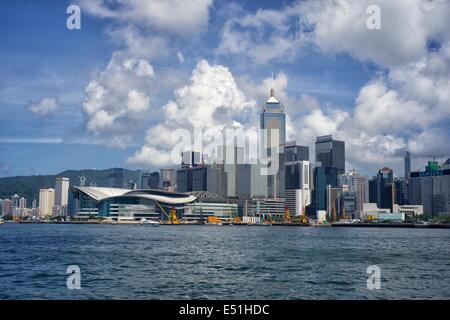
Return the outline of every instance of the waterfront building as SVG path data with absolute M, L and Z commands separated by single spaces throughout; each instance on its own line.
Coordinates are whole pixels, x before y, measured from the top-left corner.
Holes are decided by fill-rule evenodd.
M 187 204 L 187 207 L 182 216 L 182 219 L 187 222 L 206 222 L 208 219 L 208 217 L 216 217 L 220 221 L 232 220 L 238 216 L 238 205 L 234 203 L 226 203 L 204 202 L 196 202 Z
M 55 183 L 55 215 L 61 215 L 66 216 L 67 214 L 68 197 L 69 187 L 69 178 L 63 177 L 57 177 Z
M 75 203 L 75 215 L 80 218 L 91 218 L 108 217 L 114 220 L 139 220 L 142 218 L 150 218 L 166 220 L 169 213 L 172 208 L 176 210 L 178 218 L 181 218 L 186 205 L 196 200 L 196 197 L 191 195 L 160 190 L 146 189 L 134 190 L 115 188 L 89 187 L 71 187 L 71 190 L 74 195 Z
M 344 187 L 341 196 L 342 213 L 342 217 L 347 218 L 351 218 L 353 219 L 360 218 L 360 210 L 358 210 L 358 204 L 359 196 L 357 192 L 351 191 L 350 191 Z
M 359 174 L 355 171 L 351 171 L 343 174 L 338 177 L 338 186 L 343 187 L 344 185 L 348 186 L 348 191 L 353 192 L 357 194 L 357 201 L 356 212 L 361 212 L 363 203 L 368 202 L 369 200 L 369 185 L 368 178 Z
M 404 213 L 406 218 L 411 219 L 409 220 L 414 220 L 420 216 L 424 213 L 423 205 L 402 205 L 394 204 L 393 209 L 393 213 Z
M 27 207 L 27 200 L 23 197 L 22 196 L 19 200 L 19 204 L 18 209 L 20 217 L 21 216 L 25 216 L 25 212 Z
M 1 212 L 3 216 L 8 216 L 12 214 L 12 201 L 9 199 L 4 199 L 2 202 L 2 212 Z
M 47 189 L 40 189 L 39 198 L 39 216 L 42 218 L 52 216 L 53 212 L 53 208 L 55 203 L 55 189 L 51 188 Z
M 331 221 L 336 221 L 344 217 L 342 213 L 342 188 L 332 187 L 331 185 L 327 185 L 326 188 L 326 198 L 327 196 L 326 208 L 328 219 Z
M 429 161 L 424 171 L 411 172 L 408 187 L 409 205 L 423 205 L 424 213 L 434 216 L 446 215 L 450 215 L 450 168 L 446 168 L 444 162 L 444 166 L 440 167 L 438 163 L 434 161 Z M 446 163 L 450 163 L 448 159 Z
M 409 151 L 407 151 L 405 152 L 404 161 L 404 169 L 405 171 L 404 178 L 407 179 L 410 177 L 411 167 L 411 155 Z
M 297 216 L 302 215 L 305 208 L 311 204 L 310 173 L 310 168 L 309 161 L 291 161 L 285 163 L 285 187 L 286 189 L 285 194 L 286 202 L 291 214 Z
M 285 212 L 285 199 L 281 198 L 253 198 L 248 201 L 247 206 L 247 216 L 256 217 L 260 218 L 260 221 L 268 220 L 272 219 L 277 220 L 281 220 Z

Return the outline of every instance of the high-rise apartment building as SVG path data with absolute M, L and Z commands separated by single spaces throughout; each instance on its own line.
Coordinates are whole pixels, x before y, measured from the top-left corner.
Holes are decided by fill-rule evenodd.
M 48 189 L 40 189 L 39 198 L 39 216 L 43 218 L 46 217 L 51 216 L 53 213 L 53 207 L 55 203 L 55 191 L 52 187 Z

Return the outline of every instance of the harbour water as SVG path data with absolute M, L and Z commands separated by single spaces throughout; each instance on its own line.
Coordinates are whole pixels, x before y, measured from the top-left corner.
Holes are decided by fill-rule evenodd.
M 244 226 L 161 226 L 157 228 L 129 225 L 94 225 L 16 224 L 8 223 L 0 227 L 0 299 L 392 299 L 450 299 L 450 229 L 321 228 L 258 227 Z M 78 265 L 81 273 L 81 290 L 69 290 L 66 285 L 68 265 Z M 381 289 L 372 291 L 367 288 L 367 268 L 372 264 L 381 268 Z

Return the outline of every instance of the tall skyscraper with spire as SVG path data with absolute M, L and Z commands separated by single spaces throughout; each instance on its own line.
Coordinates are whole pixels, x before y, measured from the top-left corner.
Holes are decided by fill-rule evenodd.
M 276 174 L 267 176 L 267 196 L 276 198 L 279 197 L 284 197 L 285 193 L 285 179 L 284 156 L 284 145 L 286 141 L 286 114 L 284 113 L 283 106 L 274 95 L 273 85 L 270 91 L 270 96 L 265 103 L 260 118 L 260 128 L 267 130 L 263 138 L 266 140 L 267 155 L 273 159 L 277 156 L 278 164 L 278 170 Z M 274 152 L 279 152 L 276 156 Z
M 284 113 L 283 106 L 274 95 L 274 90 L 273 87 L 270 91 L 270 97 L 266 101 L 261 114 L 260 123 L 260 127 L 267 130 L 267 148 L 273 148 L 280 145 L 284 145 L 286 141 L 286 114 Z M 279 141 L 271 141 L 271 130 L 278 130 L 279 136 Z

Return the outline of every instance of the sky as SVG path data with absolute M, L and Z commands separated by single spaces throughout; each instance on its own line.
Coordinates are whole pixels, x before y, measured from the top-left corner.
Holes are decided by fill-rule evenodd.
M 251 130 L 259 127 L 259 113 L 272 85 L 277 97 L 285 107 L 288 139 L 310 146 L 312 160 L 315 137 L 328 134 L 346 142 L 346 167 L 370 176 L 385 165 L 393 168 L 396 175 L 403 176 L 403 153 L 409 149 L 413 158 L 412 169 L 421 169 L 434 155 L 439 161 L 450 157 L 450 30 L 448 26 L 450 2 L 446 0 L 370 0 L 264 1 L 184 0 L 125 0 L 29 1 L 0 1 L 0 176 L 54 174 L 67 169 L 109 168 L 116 167 L 152 169 L 173 165 L 171 154 L 177 141 L 170 139 L 179 128 L 191 131 L 195 124 L 213 133 L 230 128 Z M 74 3 L 81 8 L 81 29 L 69 30 L 66 25 L 68 6 Z M 367 20 L 373 18 L 373 12 L 366 9 L 371 5 L 379 7 L 380 29 L 367 28 Z

